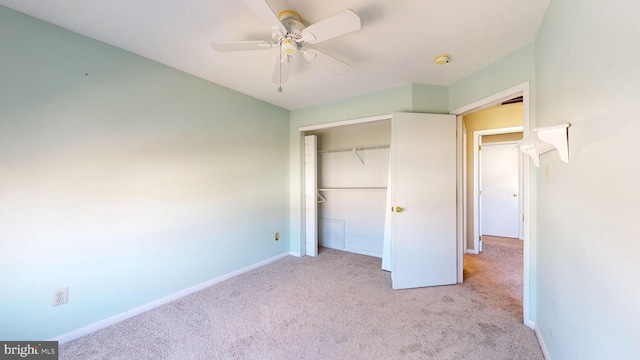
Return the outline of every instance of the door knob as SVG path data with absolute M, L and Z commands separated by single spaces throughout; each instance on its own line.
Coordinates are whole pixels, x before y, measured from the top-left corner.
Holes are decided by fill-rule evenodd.
M 404 211 L 404 208 L 400 206 L 396 206 L 395 209 L 396 212 L 399 213 Z

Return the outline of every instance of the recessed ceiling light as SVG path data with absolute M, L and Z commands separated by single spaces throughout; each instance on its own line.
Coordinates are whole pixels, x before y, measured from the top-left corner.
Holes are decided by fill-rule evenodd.
M 436 56 L 433 61 L 438 65 L 441 65 L 446 64 L 450 62 L 450 56 L 447 54 L 442 54 L 437 56 Z

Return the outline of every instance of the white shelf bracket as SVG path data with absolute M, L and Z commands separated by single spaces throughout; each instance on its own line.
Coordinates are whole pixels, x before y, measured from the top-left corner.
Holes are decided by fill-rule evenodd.
M 365 164 L 363 159 L 358 152 L 358 149 L 356 148 L 354 148 L 353 151 L 356 155 L 360 162 L 361 162 L 362 166 L 365 166 Z
M 555 126 L 538 128 L 534 129 L 521 141 L 518 144 L 520 150 L 531 157 L 536 167 L 540 167 L 540 156 L 543 154 L 553 150 L 557 150 L 561 161 L 568 163 L 569 159 L 568 134 L 569 122 Z

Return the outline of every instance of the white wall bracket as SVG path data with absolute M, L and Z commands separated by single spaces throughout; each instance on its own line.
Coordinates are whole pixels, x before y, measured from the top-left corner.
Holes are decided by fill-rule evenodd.
M 536 167 L 540 167 L 540 156 L 543 154 L 553 150 L 557 150 L 561 161 L 568 163 L 569 159 L 568 134 L 569 123 L 564 123 L 556 126 L 536 128 L 534 129 L 518 143 L 518 146 L 521 151 L 531 157 Z
M 364 166 L 365 166 L 364 160 L 363 159 L 359 153 L 358 154 L 358 149 L 356 148 L 354 148 L 353 151 L 361 163 L 363 167 Z

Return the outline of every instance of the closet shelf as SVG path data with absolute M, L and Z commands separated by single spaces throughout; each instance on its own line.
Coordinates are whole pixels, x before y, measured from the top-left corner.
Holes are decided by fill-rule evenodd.
M 320 154 L 324 154 L 342 152 L 352 152 L 365 150 L 390 149 L 390 145 L 386 144 L 384 145 L 380 145 L 364 147 L 347 148 L 330 150 L 318 150 L 319 155 Z
M 386 145 L 378 145 L 366 147 L 361 147 L 347 148 L 332 150 L 319 150 L 318 153 L 321 154 L 337 153 L 344 152 L 353 152 L 356 156 L 362 165 L 362 166 L 366 166 L 364 160 L 359 153 L 359 151 L 369 150 L 388 149 L 390 148 L 390 145 L 384 144 Z
M 535 128 L 517 144 L 520 150 L 531 157 L 536 167 L 540 167 L 540 156 L 543 154 L 553 150 L 557 150 L 561 161 L 567 163 L 569 162 L 568 143 L 568 129 L 571 125 L 568 123 L 564 123 L 556 126 Z

